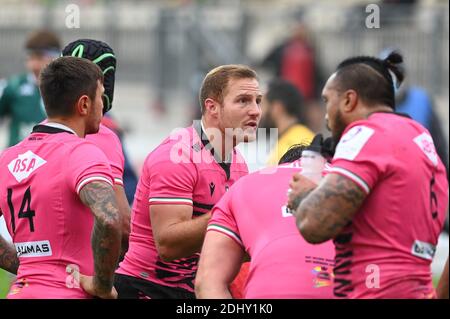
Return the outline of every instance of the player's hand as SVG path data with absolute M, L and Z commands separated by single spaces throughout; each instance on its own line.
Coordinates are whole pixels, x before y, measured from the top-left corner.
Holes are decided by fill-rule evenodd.
M 299 173 L 295 173 L 289 185 L 288 196 L 288 208 L 292 210 L 296 210 L 300 203 L 311 191 L 315 189 L 317 185 L 309 179 Z
M 116 290 L 113 286 L 110 292 L 103 292 L 99 289 L 100 288 L 95 286 L 94 281 L 94 277 L 92 276 L 88 276 L 80 274 L 79 277 L 80 281 L 80 285 L 84 291 L 93 296 L 103 299 L 117 299 L 117 295 L 118 295 Z

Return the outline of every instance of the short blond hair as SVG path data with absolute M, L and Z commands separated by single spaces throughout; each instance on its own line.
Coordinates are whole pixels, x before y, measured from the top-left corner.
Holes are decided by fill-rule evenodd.
M 206 99 L 211 98 L 221 103 L 223 102 L 223 98 L 226 94 L 229 82 L 233 79 L 242 79 L 246 78 L 257 79 L 257 75 L 255 71 L 246 65 L 232 64 L 230 65 L 223 65 L 215 68 L 208 72 L 204 79 L 200 90 L 199 99 L 200 104 L 203 115 L 205 109 L 204 106 Z

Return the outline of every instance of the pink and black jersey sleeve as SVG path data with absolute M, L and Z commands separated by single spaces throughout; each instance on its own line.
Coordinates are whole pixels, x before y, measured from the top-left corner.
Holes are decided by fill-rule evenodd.
M 68 173 L 67 178 L 70 188 L 74 190 L 78 195 L 82 188 L 90 182 L 97 181 L 105 182 L 113 186 L 113 179 L 111 169 L 109 162 L 102 151 L 95 145 L 89 142 L 84 142 L 73 148 L 69 154 L 67 171 Z
M 195 166 L 192 162 L 186 161 L 179 163 L 174 162 L 169 159 L 161 161 L 151 164 L 151 168 L 148 170 L 149 174 L 149 204 L 152 205 L 158 204 L 183 205 L 193 205 L 193 194 L 197 179 L 197 171 Z
M 210 221 L 208 224 L 207 231 L 214 231 L 219 232 L 229 237 L 233 240 L 244 249 L 245 249 L 240 236 L 236 221 L 233 214 L 231 205 L 232 193 L 235 188 L 233 186 L 219 201 L 215 206 L 212 211 L 212 216 Z
M 360 122 L 346 130 L 343 135 L 338 144 L 336 150 L 329 173 L 335 173 L 347 177 L 357 184 L 368 195 L 371 190 L 386 170 L 390 159 L 385 156 L 391 152 L 385 150 L 392 147 L 382 132 L 377 131 L 376 127 L 368 123 Z M 384 150 L 380 153 L 380 148 Z
M 87 135 L 86 138 L 89 141 L 95 144 L 105 155 L 110 165 L 114 180 L 114 184 L 118 185 L 123 186 L 124 161 L 124 157 L 121 142 L 118 136 L 111 130 L 104 125 L 100 125 L 100 129 L 98 133 L 94 134 Z
M 118 185 L 123 186 L 124 161 L 124 157 L 121 143 L 119 139 L 115 134 L 116 133 L 111 132 L 111 138 L 110 140 L 111 144 L 106 149 L 102 149 L 106 156 L 110 164 L 114 180 L 114 184 Z

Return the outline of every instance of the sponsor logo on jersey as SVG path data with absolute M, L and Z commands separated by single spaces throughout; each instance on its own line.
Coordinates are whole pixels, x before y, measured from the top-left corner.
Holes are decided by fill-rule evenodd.
M 282 218 L 283 217 L 292 217 L 293 215 L 291 210 L 285 205 L 281 207 Z
M 420 258 L 428 260 L 432 260 L 435 254 L 436 250 L 436 246 L 432 244 L 428 243 L 417 240 L 413 243 L 412 248 L 412 255 L 413 255 Z
M 30 96 L 34 94 L 35 90 L 35 85 L 28 83 L 24 83 L 26 84 L 21 85 L 19 89 L 19 94 L 22 96 Z
M 46 163 L 46 161 L 31 151 L 28 151 L 24 153 L 19 155 L 8 164 L 8 168 L 10 172 L 15 178 L 19 183 L 30 176 L 33 172 Z
M 334 276 L 332 267 L 321 266 L 317 266 L 313 268 L 312 273 L 314 276 L 313 282 L 314 284 L 314 288 L 318 288 L 327 287 L 331 286 L 333 283 L 333 278 Z
M 438 155 L 437 155 L 433 140 L 431 136 L 425 132 L 415 138 L 414 137 L 414 141 L 424 153 L 433 164 L 435 166 L 439 165 L 438 164 Z
M 48 240 L 43 241 L 26 242 L 20 243 L 15 243 L 16 250 L 18 254 L 19 257 L 37 257 L 52 256 L 52 251 L 50 243 Z

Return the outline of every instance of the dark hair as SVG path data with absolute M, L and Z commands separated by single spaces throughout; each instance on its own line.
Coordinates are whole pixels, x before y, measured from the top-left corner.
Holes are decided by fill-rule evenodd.
M 74 114 L 74 105 L 82 95 L 86 95 L 93 100 L 96 98 L 97 81 L 103 82 L 103 75 L 99 67 L 87 59 L 72 57 L 60 57 L 52 62 L 44 68 L 40 75 L 40 90 L 48 117 L 57 116 L 66 116 Z
M 226 91 L 228 88 L 229 81 L 232 79 L 236 79 L 253 78 L 257 79 L 257 75 L 255 71 L 247 66 L 243 65 L 222 65 L 211 70 L 205 77 L 202 83 L 200 91 L 199 100 L 202 112 L 203 115 L 204 111 L 204 104 L 206 99 L 211 98 L 216 99 L 219 103 L 223 103 L 223 98 L 226 94 Z
M 351 89 L 355 90 L 360 98 L 366 103 L 370 105 L 377 104 L 381 104 L 389 106 L 395 110 L 395 87 L 398 88 L 404 79 L 404 71 L 401 65 L 403 58 L 400 53 L 393 51 L 384 60 L 374 57 L 362 56 L 349 58 L 339 64 L 336 71 L 336 76 L 335 80 L 337 84 L 337 90 L 341 92 Z
M 31 33 L 28 37 L 25 43 L 25 49 L 32 51 L 43 51 L 48 50 L 61 51 L 61 44 L 58 36 L 54 33 L 48 30 L 38 30 Z
M 292 116 L 296 117 L 300 123 L 305 123 L 306 120 L 303 102 L 303 98 L 300 92 L 294 85 L 287 81 L 281 79 L 277 79 L 270 82 L 266 95 L 266 99 L 271 103 L 277 101 L 281 103 L 284 107 L 287 113 Z
M 302 152 L 306 149 L 308 145 L 304 144 L 298 144 L 291 146 L 286 152 L 280 159 L 278 163 L 278 164 L 291 163 L 301 158 L 302 154 Z

